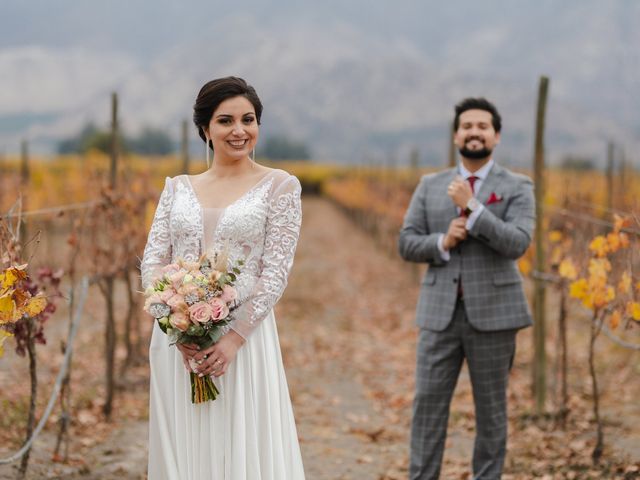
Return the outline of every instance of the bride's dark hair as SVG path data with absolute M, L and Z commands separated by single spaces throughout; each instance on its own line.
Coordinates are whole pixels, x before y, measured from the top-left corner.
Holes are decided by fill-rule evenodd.
M 263 108 L 262 104 L 254 88 L 243 79 L 238 77 L 230 76 L 212 80 L 206 83 L 201 89 L 195 101 L 193 119 L 194 123 L 198 129 L 199 136 L 206 142 L 206 138 L 204 132 L 204 128 L 208 126 L 212 116 L 215 111 L 222 102 L 230 98 L 241 96 L 245 97 L 254 106 L 257 122 L 259 125 Z M 213 148 L 211 140 L 208 145 Z

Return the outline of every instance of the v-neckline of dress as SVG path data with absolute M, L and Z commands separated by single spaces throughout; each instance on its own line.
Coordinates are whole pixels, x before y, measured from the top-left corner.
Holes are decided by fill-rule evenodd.
M 201 202 L 195 189 L 193 186 L 189 175 L 185 175 L 186 180 L 189 187 L 193 195 L 195 200 L 198 204 L 202 210 L 219 210 L 217 211 L 225 210 L 239 202 L 264 183 L 265 179 L 273 174 L 276 170 L 275 169 L 268 172 L 264 175 L 253 185 L 247 190 L 239 197 L 235 200 L 227 205 L 222 207 L 207 207 Z

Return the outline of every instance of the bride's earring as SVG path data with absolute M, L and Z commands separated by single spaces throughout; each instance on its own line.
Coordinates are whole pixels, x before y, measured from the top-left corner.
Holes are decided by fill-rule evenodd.
M 255 147 L 252 151 L 252 153 L 251 160 L 255 162 Z
M 209 144 L 209 138 L 206 136 L 205 135 L 206 140 L 205 144 L 206 156 L 207 169 L 211 168 L 210 167 L 210 154 L 209 149 L 210 151 Z

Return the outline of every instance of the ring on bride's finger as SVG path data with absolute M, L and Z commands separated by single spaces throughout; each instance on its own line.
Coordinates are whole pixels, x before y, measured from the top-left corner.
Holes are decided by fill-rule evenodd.
M 196 363 L 199 365 L 201 365 L 203 362 L 202 358 L 201 360 L 197 360 Z
M 208 358 L 208 354 L 206 354 L 203 356 L 203 360 L 204 358 L 205 360 Z

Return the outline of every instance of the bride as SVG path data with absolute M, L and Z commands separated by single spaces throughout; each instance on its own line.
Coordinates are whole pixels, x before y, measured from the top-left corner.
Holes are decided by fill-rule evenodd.
M 214 345 L 200 352 L 195 346 L 172 345 L 156 323 L 153 330 L 149 354 L 151 368 L 148 479 L 153 480 L 302 480 L 304 474 L 294 418 L 282 361 L 273 308 L 284 291 L 296 248 L 301 222 L 300 182 L 284 171 L 258 165 L 250 157 L 258 139 L 262 105 L 253 87 L 237 76 L 211 80 L 201 88 L 194 106 L 194 121 L 200 136 L 213 151 L 213 162 L 204 173 L 192 176 L 182 175 L 167 179 L 158 204 L 141 265 L 143 288 L 150 284 L 162 266 L 179 259 L 196 261 L 204 251 L 227 251 L 232 264 L 245 261 L 236 282 L 239 304 L 228 332 Z M 198 404 L 191 404 L 189 363 L 197 366 L 197 373 L 213 376 L 220 393 L 216 400 Z

